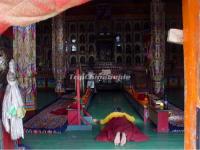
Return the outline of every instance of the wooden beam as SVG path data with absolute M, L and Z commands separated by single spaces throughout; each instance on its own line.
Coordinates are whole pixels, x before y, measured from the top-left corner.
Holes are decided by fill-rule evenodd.
M 199 14 L 198 16 L 199 10 L 199 0 L 182 0 L 183 14 L 184 42 L 183 40 L 184 50 L 184 65 L 185 87 L 185 114 L 184 112 L 185 117 L 184 121 L 185 129 L 185 137 L 184 141 L 185 145 L 185 149 L 196 149 L 196 111 L 198 95 L 199 94 L 197 80 L 198 82 L 198 76 L 197 74 L 199 69 L 198 66 L 198 47 L 199 43 L 198 30 L 199 25 L 198 24 Z

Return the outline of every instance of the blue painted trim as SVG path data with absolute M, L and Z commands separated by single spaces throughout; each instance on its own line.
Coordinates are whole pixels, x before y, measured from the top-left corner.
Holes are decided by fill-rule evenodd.
M 184 133 L 184 127 L 180 127 L 173 125 L 169 123 L 169 131 L 173 133 Z
M 91 124 L 93 123 L 93 120 L 91 116 L 89 116 L 91 117 L 87 116 L 82 117 Z
M 44 128 L 27 128 L 23 129 L 25 130 L 25 133 L 33 133 L 33 135 L 35 130 L 37 133 L 38 134 L 49 134 L 62 133 L 66 130 L 67 126 L 67 121 L 66 124 L 65 122 L 63 126 L 52 129 Z M 50 132 L 52 133 L 47 133 Z
M 87 131 L 90 130 L 88 131 L 92 130 L 92 125 L 68 125 L 67 129 L 64 131 Z
M 85 107 L 86 110 L 88 110 L 88 109 L 91 104 L 92 100 L 94 96 L 94 93 L 92 92 L 88 100 L 88 102 Z

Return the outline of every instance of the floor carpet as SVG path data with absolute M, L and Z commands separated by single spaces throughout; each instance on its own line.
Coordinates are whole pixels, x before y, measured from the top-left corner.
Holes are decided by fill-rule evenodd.
M 52 113 L 51 112 L 61 108 L 67 108 L 67 106 L 73 101 L 63 99 L 59 99 L 54 103 L 45 108 L 40 112 L 27 121 L 24 125 L 25 134 L 26 133 L 33 133 L 35 134 L 46 133 L 50 134 L 55 133 L 59 133 L 64 132 L 67 126 L 66 122 L 67 120 L 66 116 L 64 115 L 56 115 Z

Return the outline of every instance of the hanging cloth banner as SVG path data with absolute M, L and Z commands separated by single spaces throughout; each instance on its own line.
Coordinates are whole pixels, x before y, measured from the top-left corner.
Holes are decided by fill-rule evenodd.
M 89 1 L 90 0 L 1 0 L 0 3 L 0 33 L 2 33 L 10 26 L 27 26 L 34 23 L 53 17 L 62 12 L 72 7 L 80 5 Z
M 18 83 L 16 79 L 15 63 L 12 59 L 9 63 L 9 70 L 7 76 L 7 80 L 8 84 L 6 88 L 6 90 L 3 101 L 2 110 L 2 122 L 6 131 L 9 133 L 10 133 L 11 137 L 12 140 L 16 140 L 20 138 L 24 138 L 23 120 L 22 120 L 25 115 L 24 105 L 20 91 L 18 87 Z
M 162 95 L 164 92 L 164 77 L 165 57 L 165 16 L 164 5 L 162 1 L 163 0 L 152 0 L 151 5 L 151 43 L 150 50 L 148 56 L 150 59 L 151 57 L 150 64 L 150 70 L 152 81 L 153 79 L 154 93 L 157 94 Z
M 21 88 L 22 94 L 23 97 L 26 110 L 35 110 L 36 108 L 36 81 L 35 77 L 36 73 L 36 25 L 35 24 L 25 27 L 13 27 L 13 32 L 14 36 L 13 43 L 13 56 L 16 63 L 17 79 L 18 77 L 19 87 Z

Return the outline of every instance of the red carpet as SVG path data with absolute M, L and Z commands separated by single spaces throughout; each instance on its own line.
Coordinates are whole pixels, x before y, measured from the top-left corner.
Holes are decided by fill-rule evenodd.
M 68 114 L 68 110 L 64 107 L 62 108 L 61 108 L 51 111 L 52 114 L 57 115 L 67 115 Z M 70 109 L 78 109 L 77 103 L 75 102 L 74 102 L 68 105 L 69 110 Z M 91 116 L 87 111 L 86 109 L 82 108 L 81 104 L 80 106 L 80 109 L 83 111 L 84 115 L 89 116 Z

